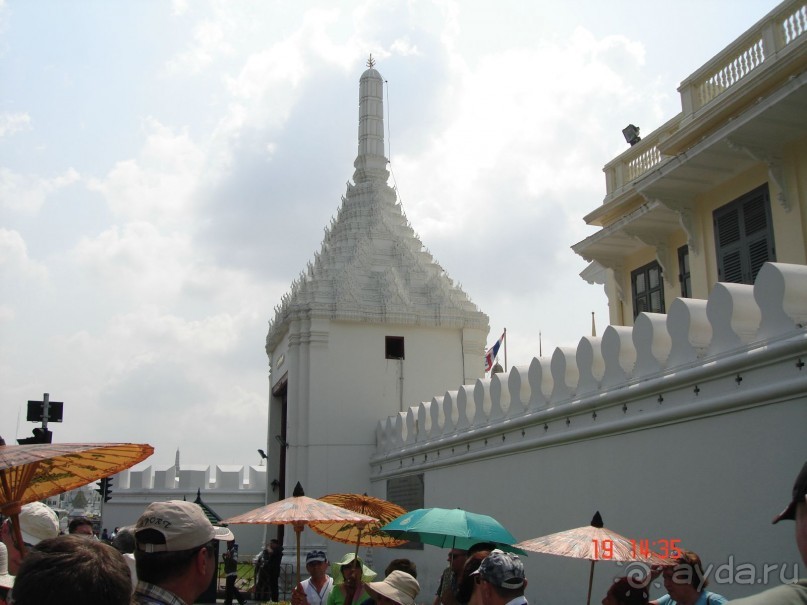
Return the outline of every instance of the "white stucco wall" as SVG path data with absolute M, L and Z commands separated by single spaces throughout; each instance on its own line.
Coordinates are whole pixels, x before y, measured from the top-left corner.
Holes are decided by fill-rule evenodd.
M 297 356 L 292 348 L 288 354 L 289 383 L 287 495 L 299 479 L 308 494 L 316 497 L 333 492 L 364 491 L 368 488 L 368 461 L 375 449 L 375 429 L 378 419 L 401 411 L 402 403 L 429 397 L 432 392 L 463 381 L 462 331 L 457 329 L 431 329 L 408 326 L 389 326 L 322 320 L 316 326 L 318 341 L 301 344 Z M 385 358 L 385 336 L 404 337 L 405 359 L 401 361 Z
M 378 450 L 372 461 L 373 496 L 385 497 L 387 480 L 409 474 L 423 474 L 425 506 L 458 507 L 495 516 L 521 541 L 587 524 L 599 509 L 608 528 L 637 540 L 680 540 L 680 545 L 700 553 L 706 565 L 718 565 L 723 576 L 745 563 L 745 574 L 728 583 L 713 582 L 712 590 L 730 597 L 744 596 L 804 574 L 789 522 L 772 527 L 770 520 L 788 503 L 793 481 L 807 454 L 807 266 L 766 264 L 754 285 L 716 284 L 708 301 L 676 299 L 669 316 L 642 314 L 634 328 L 608 327 L 602 338 L 583 338 L 576 349 L 556 349 L 551 358 L 534 359 L 532 364 L 456 390 L 378 425 Z M 526 559 L 530 602 L 572 603 L 584 600 L 589 563 L 534 553 Z M 408 553 L 417 563 L 425 592 L 435 592 L 446 551 L 428 547 Z M 626 568 L 604 562 L 597 564 L 592 602 L 599 602 L 613 576 L 624 575 Z M 402 551 L 375 551 L 379 570 Z M 657 586 L 651 596 L 664 594 Z

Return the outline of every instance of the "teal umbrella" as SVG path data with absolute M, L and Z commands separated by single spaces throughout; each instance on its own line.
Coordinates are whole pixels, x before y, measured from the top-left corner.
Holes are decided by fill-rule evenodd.
M 511 545 L 518 541 L 511 533 L 492 517 L 459 509 L 428 508 L 412 510 L 380 528 L 383 532 L 396 538 L 447 548 L 468 549 L 479 542 L 488 542 L 501 549 L 522 554 L 527 554 L 522 550 Z

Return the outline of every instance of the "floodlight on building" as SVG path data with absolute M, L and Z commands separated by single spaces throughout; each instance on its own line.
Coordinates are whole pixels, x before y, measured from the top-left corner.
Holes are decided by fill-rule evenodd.
M 633 125 L 634 124 L 630 124 L 622 130 L 622 133 L 627 143 L 628 143 L 632 146 L 639 142 L 642 138 L 639 136 L 640 128 Z

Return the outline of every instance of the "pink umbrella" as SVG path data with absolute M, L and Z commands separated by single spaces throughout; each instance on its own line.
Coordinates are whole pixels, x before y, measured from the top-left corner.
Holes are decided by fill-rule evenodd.
M 282 525 L 289 524 L 293 526 L 296 535 L 297 557 L 297 582 L 300 582 L 300 536 L 305 526 L 313 523 L 335 521 L 354 523 L 358 526 L 378 522 L 376 518 L 351 511 L 347 509 L 305 496 L 302 485 L 298 482 L 293 492 L 293 496 L 227 519 L 221 522 L 227 524 L 263 524 Z

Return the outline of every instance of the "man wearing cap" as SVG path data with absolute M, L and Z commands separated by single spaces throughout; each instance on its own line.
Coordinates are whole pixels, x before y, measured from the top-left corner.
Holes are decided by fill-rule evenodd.
M 306 555 L 306 569 L 310 577 L 297 584 L 293 590 L 291 598 L 293 605 L 326 605 L 333 587 L 333 579 L 327 574 L 328 564 L 326 554 L 320 550 L 313 550 Z
M 477 570 L 473 574 L 476 578 L 484 605 L 526 605 L 527 601 L 524 596 L 524 592 L 527 585 L 523 564 L 517 555 L 495 549 L 484 559 Z
M 217 566 L 214 543 L 217 538 L 216 530 L 204 514 L 200 506 L 192 502 L 174 500 L 165 502 L 155 502 L 148 506 L 135 525 L 136 550 L 135 555 L 138 582 L 132 602 L 137 605 L 185 605 L 194 603 L 211 583 Z
M 782 520 L 795 520 L 795 533 L 796 543 L 803 562 L 807 566 L 807 462 L 805 462 L 794 484 L 791 500 L 785 509 L 773 519 L 774 525 Z M 807 602 L 807 578 L 803 578 L 797 582 L 776 587 L 753 596 L 729 602 L 738 605 L 802 605 Z
M 51 508 L 40 502 L 32 502 L 22 506 L 18 518 L 25 550 L 29 547 L 37 544 L 42 540 L 56 537 L 60 531 L 58 515 Z M 16 575 L 23 558 L 23 551 L 17 543 L 17 538 L 14 534 L 11 519 L 5 519 L 0 530 L 0 537 L 7 548 L 9 560 L 8 566 L 11 574 Z

